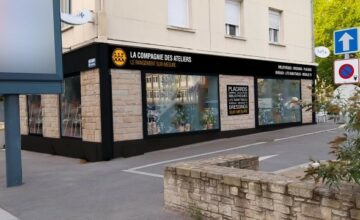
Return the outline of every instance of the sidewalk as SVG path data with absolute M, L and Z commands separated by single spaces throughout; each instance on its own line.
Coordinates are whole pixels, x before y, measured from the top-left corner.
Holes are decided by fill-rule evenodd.
M 213 157 L 217 155 L 234 153 L 264 156 L 274 155 L 269 159 L 262 161 L 260 165 L 262 169 L 271 172 L 307 162 L 309 153 L 320 159 L 328 157 L 328 140 L 340 131 L 334 130 L 333 123 L 320 125 L 297 127 L 275 131 L 217 140 L 177 148 L 154 152 L 130 158 L 121 158 L 106 162 L 90 163 L 83 164 L 79 159 L 75 159 L 23 151 L 22 153 L 24 186 L 10 188 L 5 188 L 5 168 L 0 169 L 0 207 L 21 220 L 147 220 L 166 220 L 171 219 L 178 220 L 190 220 L 191 218 L 164 208 L 163 197 L 163 179 L 158 177 L 163 173 L 164 166 L 169 162 L 181 158 L 190 157 L 194 160 L 206 157 Z M 0 164 L 5 164 L 5 151 L 0 150 Z M 141 174 L 123 172 L 127 170 L 135 170 Z M 253 144 L 258 143 L 250 147 L 243 148 L 242 146 Z M 140 173 L 157 174 L 152 176 L 146 175 Z M 292 174 L 298 175 L 293 171 L 288 171 Z M 0 209 L 0 219 L 3 220 L 1 213 Z
M 128 220 L 156 219 L 160 220 L 177 219 L 185 219 L 180 214 L 165 210 L 163 204 L 162 179 L 154 178 L 149 178 L 125 173 L 119 159 L 108 162 L 81 164 L 81 160 L 22 151 L 23 163 L 23 171 L 25 184 L 19 187 L 9 188 L 4 187 L 5 179 L 4 171 L 0 170 L 0 207 L 6 210 L 21 220 L 96 220 L 100 219 L 105 220 L 116 220 L 121 219 Z M 0 163 L 5 165 L 4 156 L 4 151 L 0 151 Z M 13 220 L 12 218 L 4 219 L 0 211 L 0 219 Z

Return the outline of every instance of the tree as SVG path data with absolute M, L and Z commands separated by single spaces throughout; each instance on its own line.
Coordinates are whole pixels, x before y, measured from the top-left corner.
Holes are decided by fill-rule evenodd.
M 343 29 L 351 27 L 360 27 L 360 0 L 314 0 L 314 28 L 315 46 L 324 46 L 330 49 L 331 53 L 330 57 L 324 59 L 316 58 L 316 62 L 319 64 L 318 69 L 318 75 L 321 81 L 323 81 L 328 85 L 333 85 L 333 64 L 334 60 L 339 59 L 343 59 L 343 56 L 337 56 L 333 55 L 333 48 L 334 44 L 333 39 L 333 32 L 336 30 Z

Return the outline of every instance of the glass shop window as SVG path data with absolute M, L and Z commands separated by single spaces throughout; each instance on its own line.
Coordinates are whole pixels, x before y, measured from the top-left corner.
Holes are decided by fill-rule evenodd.
M 300 89 L 300 80 L 267 79 L 257 79 L 258 91 L 258 117 L 259 125 L 266 125 L 288 123 L 301 122 Z
M 43 113 L 41 103 L 41 95 L 28 95 L 27 98 L 28 119 L 28 123 L 29 133 L 32 134 L 42 134 L 43 117 Z
M 82 137 L 82 128 L 81 105 L 81 95 L 80 80 L 80 76 L 69 77 L 64 79 L 64 90 L 61 96 L 61 128 L 62 136 L 80 138 Z
M 150 83 L 146 83 L 147 105 L 146 104 L 147 128 L 148 135 L 153 135 L 186 132 L 219 129 L 219 111 L 218 88 L 218 77 L 212 76 L 179 75 L 171 74 L 167 74 L 147 73 L 145 79 L 152 79 Z

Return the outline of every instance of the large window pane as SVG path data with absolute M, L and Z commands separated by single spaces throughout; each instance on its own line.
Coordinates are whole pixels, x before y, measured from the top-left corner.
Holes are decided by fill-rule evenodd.
M 82 137 L 82 133 L 81 108 L 81 101 L 80 76 L 76 76 L 72 77 L 69 77 L 64 80 L 64 91 L 61 97 L 61 126 L 62 136 L 75 137 L 79 138 Z
M 300 96 L 300 81 L 298 80 L 267 79 L 257 79 L 258 89 L 258 115 L 259 125 L 265 125 L 285 123 L 300 122 L 301 120 L 301 109 L 299 104 Z
M 178 75 L 170 74 L 146 74 L 147 112 L 147 127 L 148 135 L 165 134 L 183 132 L 198 131 L 212 129 L 219 129 L 218 89 L 218 78 L 211 76 Z
M 42 119 L 43 113 L 42 115 L 41 96 L 39 95 L 29 95 L 27 96 L 28 116 L 28 123 L 29 133 L 32 134 L 42 134 Z

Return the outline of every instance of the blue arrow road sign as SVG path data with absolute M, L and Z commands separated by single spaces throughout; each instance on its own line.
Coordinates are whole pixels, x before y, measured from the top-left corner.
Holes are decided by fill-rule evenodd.
M 354 53 L 359 51 L 359 39 L 360 41 L 359 34 L 359 28 L 350 28 L 348 29 L 338 30 L 334 32 L 334 54 L 343 54 Z

